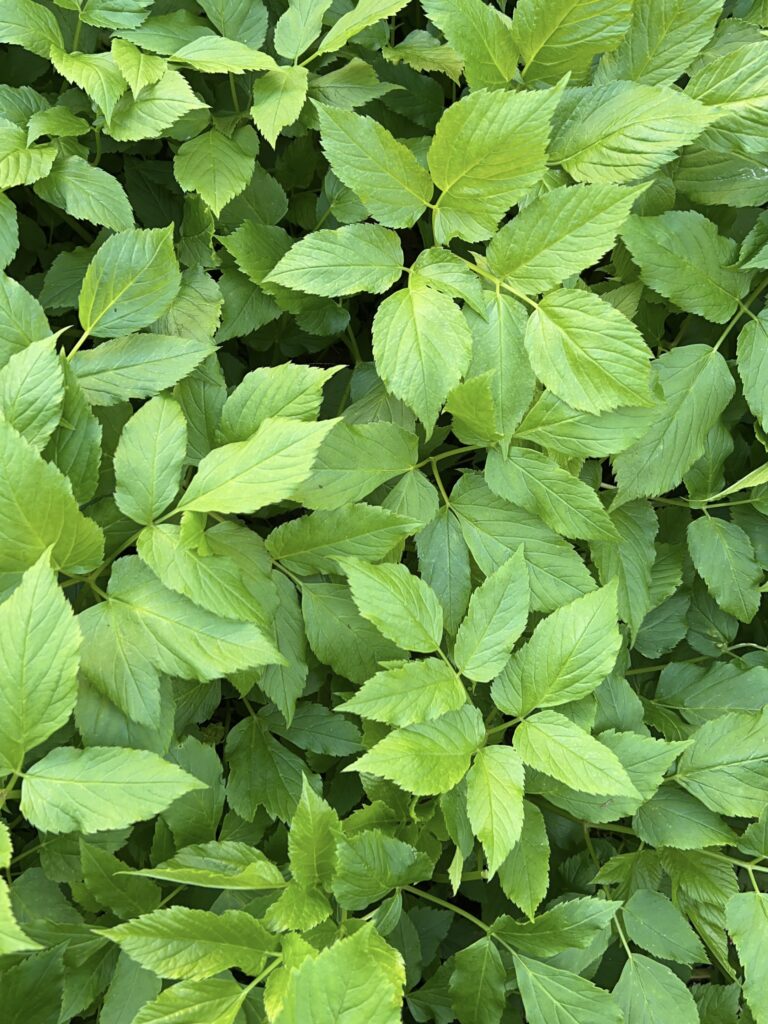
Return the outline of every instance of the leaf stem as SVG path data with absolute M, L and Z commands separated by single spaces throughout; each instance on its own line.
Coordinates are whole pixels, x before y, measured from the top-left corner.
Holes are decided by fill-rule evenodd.
M 410 885 L 405 885 L 401 887 L 403 891 L 424 899 L 465 919 L 487 934 L 490 934 L 490 926 L 469 912 L 429 892 L 422 890 Z

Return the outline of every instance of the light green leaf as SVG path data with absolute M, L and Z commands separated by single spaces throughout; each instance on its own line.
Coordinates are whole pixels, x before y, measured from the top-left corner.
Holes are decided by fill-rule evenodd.
M 215 128 L 184 143 L 177 152 L 173 162 L 174 174 L 183 191 L 197 191 L 217 218 L 227 203 L 246 188 L 254 172 L 255 156 L 247 128 L 240 128 L 231 139 Z
M 4 365 L 12 355 L 35 341 L 48 338 L 52 333 L 42 307 L 35 298 L 13 279 L 0 271 L 0 365 Z
M 652 606 L 651 590 L 653 565 L 656 559 L 655 539 L 659 526 L 656 514 L 650 503 L 636 500 L 608 513 L 620 539 L 614 542 L 593 542 L 591 546 L 594 560 L 601 580 L 605 583 L 616 577 L 618 583 L 618 616 L 630 626 L 631 634 L 635 638 L 645 616 Z
M 357 0 L 355 7 L 341 16 L 326 34 L 321 41 L 317 51 L 317 55 L 338 51 L 351 39 L 364 29 L 369 27 L 384 19 L 394 15 L 406 4 L 408 0 Z
M 404 726 L 427 721 L 464 706 L 468 697 L 458 675 L 443 661 L 436 658 L 426 658 L 399 664 L 376 673 L 347 701 L 338 706 L 338 710 L 350 711 L 363 717 L 393 725 Z
M 596 493 L 585 483 L 539 452 L 526 448 L 513 448 L 508 451 L 506 458 L 493 449 L 489 454 L 485 471 L 486 482 L 494 493 L 538 516 L 554 530 L 565 535 L 590 539 L 614 539 L 617 533 Z
M 87 843 L 81 837 L 79 847 L 80 859 L 85 887 L 92 897 L 108 907 L 118 916 L 126 920 L 141 914 L 154 910 L 160 902 L 162 894 L 160 887 L 148 879 L 130 876 L 126 870 L 127 864 L 99 845 Z
M 122 512 L 137 523 L 150 524 L 166 510 L 178 492 L 187 451 L 187 426 L 183 413 L 177 402 L 165 396 L 158 396 L 142 406 L 124 426 L 114 457 L 114 465 L 116 481 L 115 500 Z
M 18 217 L 16 208 L 10 199 L 4 194 L 0 198 L 0 269 L 5 268 L 11 261 L 19 248 L 19 238 Z
M 455 711 L 451 711 L 431 721 L 398 729 L 391 733 L 345 770 L 368 772 L 390 780 L 415 795 L 430 795 L 446 792 L 459 782 L 467 772 L 472 754 L 478 749 L 485 735 L 481 714 L 477 708 L 465 706 Z
M 115 563 L 109 585 L 110 604 L 120 626 L 136 645 L 143 647 L 152 663 L 161 671 L 172 675 L 205 681 L 233 671 L 262 665 L 283 663 L 283 657 L 261 629 L 251 622 L 239 622 L 221 617 L 193 603 L 186 597 L 164 587 L 153 573 L 137 557 L 128 556 Z
M 677 775 L 678 782 L 712 810 L 731 816 L 758 817 L 768 802 L 766 795 L 766 780 L 768 776 L 768 715 L 761 712 L 730 712 L 706 722 L 695 732 L 693 744 L 681 757 Z
M 403 989 L 405 984 L 405 972 L 401 954 L 383 941 L 369 923 L 351 936 L 339 940 L 315 957 L 307 956 L 289 976 L 279 1007 L 272 1024 L 324 1024 L 333 1020 L 353 1022 L 356 1018 L 369 1024 L 399 1024 Z
M 744 622 L 750 622 L 758 612 L 761 597 L 759 585 L 764 574 L 756 559 L 752 543 L 746 532 L 734 522 L 712 516 L 706 515 L 692 521 L 687 528 L 688 547 L 696 569 L 705 581 L 710 592 L 723 610 Z
M 0 417 L 13 427 L 37 450 L 42 451 L 59 423 L 64 399 L 63 373 L 59 358 L 55 351 L 53 338 L 34 343 L 14 354 L 0 372 Z
M 214 73 L 228 73 L 239 74 L 248 71 L 273 69 L 276 63 L 270 56 L 242 42 L 229 38 L 223 38 L 213 35 L 204 35 L 186 44 L 167 58 L 170 62 L 184 64 L 201 72 Z
M 466 617 L 459 627 L 454 650 L 455 661 L 460 671 L 470 679 L 487 682 L 495 677 L 507 662 L 512 647 L 523 631 L 528 615 L 530 600 L 528 572 L 522 545 L 507 562 L 488 577 L 473 593 Z
M 563 970 L 515 954 L 514 961 L 517 980 L 527 1015 L 532 1024 L 552 1024 L 557 1021 L 579 1024 L 622 1024 L 623 1019 L 621 1010 L 609 993 L 571 971 Z
M 192 111 L 206 109 L 206 104 L 199 100 L 183 76 L 175 70 L 169 68 L 159 81 L 144 88 L 137 98 L 123 91 L 120 99 L 115 103 L 106 128 L 107 133 L 114 139 L 122 143 L 156 137 L 170 127 L 179 119 Z M 126 84 L 120 75 L 124 89 Z
M 420 217 L 432 197 L 433 187 L 429 176 L 409 149 L 371 118 L 349 111 L 317 104 L 323 150 L 336 176 L 355 192 L 373 217 L 388 227 L 410 227 Z
M 696 934 L 678 908 L 664 894 L 648 889 L 637 889 L 625 905 L 621 914 L 629 939 L 659 958 L 685 964 L 706 962 L 706 953 Z
M 282 56 L 290 60 L 298 59 L 318 37 L 322 29 L 324 16 L 331 5 L 332 0 L 290 0 L 287 10 L 282 13 L 275 26 L 274 35 L 275 50 Z
M 0 573 L 18 573 L 32 565 L 46 549 L 53 545 L 52 562 L 55 567 L 71 573 L 90 571 L 102 563 L 104 536 L 98 525 L 80 512 L 68 482 L 56 467 L 47 462 L 9 425 L 0 421 L 0 537 L 2 544 L 0 559 Z
M 52 168 L 56 155 L 56 149 L 53 145 L 27 146 L 27 132 L 3 118 L 0 122 L 0 186 L 3 190 L 20 185 L 31 184 L 46 176 Z
M 525 764 L 554 778 L 572 788 L 587 793 L 611 795 L 638 796 L 637 791 L 617 756 L 606 746 L 561 714 L 553 711 L 541 711 L 519 724 L 514 735 L 514 745 Z
M 89 265 L 79 297 L 79 316 L 84 332 L 99 337 L 108 337 L 148 326 L 167 311 L 179 289 L 181 279 L 173 247 L 172 227 L 160 229 L 136 229 L 122 232 L 108 239 L 100 248 Z
M 214 350 L 212 342 L 159 334 L 134 334 L 104 342 L 93 349 L 82 349 L 75 354 L 70 364 L 91 404 L 98 406 L 110 406 L 129 399 L 151 397 L 172 386 L 192 372 Z
M 408 844 L 377 829 L 365 829 L 357 834 L 341 839 L 336 849 L 336 875 L 333 885 L 334 896 L 342 907 L 353 910 L 363 909 L 389 894 L 393 888 L 423 880 L 431 875 L 432 863 L 426 855 Z
M 404 564 L 371 565 L 357 558 L 337 558 L 338 563 L 346 574 L 354 601 L 361 615 L 376 626 L 385 637 L 410 650 L 429 653 L 439 648 L 443 627 L 443 613 L 434 591 L 421 579 L 411 574 Z
M 273 148 L 281 131 L 297 120 L 306 100 L 308 81 L 307 69 L 298 65 L 272 69 L 256 80 L 253 87 L 251 115 L 258 129 Z
M 42 57 L 48 57 L 52 47 L 62 47 L 64 43 L 59 25 L 54 13 L 42 5 L 31 0 L 1 0 L 0 5 L 0 40 L 5 43 L 14 44 Z
M 599 933 L 609 926 L 621 904 L 617 901 L 585 897 L 560 902 L 531 921 L 521 922 L 503 915 L 493 924 L 493 932 L 520 953 L 543 958 L 551 957 L 564 950 L 589 947 Z
M 686 86 L 686 93 L 714 110 L 717 116 L 716 128 L 712 133 L 740 149 L 757 153 L 762 151 L 766 123 L 765 91 L 768 79 L 763 58 L 764 52 L 759 40 L 731 48 L 695 70 Z
M 467 813 L 474 833 L 480 840 L 486 856 L 489 877 L 493 876 L 507 857 L 520 837 L 523 823 L 524 767 L 518 754 L 512 747 L 495 745 L 482 748 L 477 754 L 467 777 Z
M 106 120 L 110 120 L 119 99 L 125 93 L 127 85 L 114 58 L 111 53 L 104 52 L 92 54 L 79 53 L 67 53 L 61 44 L 50 47 L 50 59 L 55 69 L 66 79 L 83 90 L 102 111 Z
M 764 310 L 756 320 L 749 320 L 742 329 L 738 337 L 737 348 L 738 368 L 745 397 L 753 414 L 758 418 L 764 430 L 768 430 L 768 362 L 768 316 Z
M 676 89 L 626 82 L 592 86 L 553 133 L 551 154 L 576 180 L 598 182 L 631 182 L 647 177 L 672 159 L 680 148 L 692 142 L 714 118 L 707 108 Z
M 640 808 L 633 818 L 633 827 L 640 839 L 652 846 L 689 850 L 729 844 L 735 841 L 735 834 L 719 817 L 691 795 L 673 785 L 663 785 L 657 793 Z
M 0 607 L 0 760 L 5 771 L 13 771 L 21 768 L 25 753 L 41 743 L 66 723 L 75 705 L 81 636 L 71 608 L 57 584 L 49 563 L 49 556 L 46 552 L 23 576 L 17 589 Z M 51 649 L 56 649 L 56 658 L 49 657 Z
M 329 296 L 347 295 L 362 291 L 378 294 L 387 291 L 403 273 L 403 253 L 396 233 L 380 226 L 368 224 L 352 224 L 333 230 L 324 230 L 310 233 L 293 245 L 265 279 L 270 282 L 314 295 Z
M 544 292 L 561 284 L 569 277 L 596 262 L 611 247 L 635 200 L 641 193 L 639 189 L 607 184 L 603 185 L 580 185 L 558 188 L 544 194 L 525 207 L 493 237 L 487 249 L 488 266 L 491 272 L 526 294 L 533 295 Z
M 377 371 L 388 389 L 413 409 L 430 434 L 445 399 L 467 369 L 470 361 L 472 341 L 469 329 L 457 306 L 452 300 L 435 289 L 418 283 L 394 293 L 381 303 L 373 322 L 373 350 Z
M 671 211 L 656 217 L 631 217 L 622 229 L 622 236 L 640 270 L 644 282 L 683 309 L 717 323 L 724 323 L 733 315 L 741 298 L 749 288 L 749 276 L 731 267 L 737 258 L 736 242 L 718 233 L 716 225 L 700 213 L 693 211 Z
M 118 232 L 131 229 L 134 222 L 133 213 L 127 196 L 119 181 L 101 168 L 93 166 L 77 155 L 58 157 L 48 175 L 35 183 L 34 190 L 39 197 L 78 219 L 86 220 L 97 225 L 102 225 Z
M 79 831 L 86 833 L 125 827 L 137 821 L 149 819 L 170 805 L 175 799 L 191 791 L 205 788 L 205 784 L 150 751 L 112 747 L 89 747 L 86 751 L 68 747 L 58 747 L 26 771 L 22 786 L 21 811 L 25 818 L 37 828 L 52 833 Z
M 249 512 L 292 496 L 309 475 L 322 441 L 337 421 L 333 420 L 311 423 L 278 417 L 266 419 L 248 440 L 227 444 L 212 451 L 202 459 L 196 474 L 178 506 L 181 511 Z
M 131 1024 L 198 1024 L 203 1014 L 206 1024 L 233 1024 L 246 997 L 246 990 L 232 980 L 210 978 L 202 981 L 185 981 L 166 988 L 155 998 L 143 1005 Z
M 300 799 L 290 826 L 288 842 L 289 861 L 293 878 L 303 886 L 323 885 L 327 887 L 332 880 L 336 870 L 336 845 L 342 834 L 340 822 L 336 811 L 321 797 L 316 794 L 305 778 Z
M 229 840 L 186 846 L 169 859 L 155 866 L 134 871 L 133 874 L 178 884 L 226 890 L 261 890 L 283 888 L 285 882 L 279 870 L 257 849 L 244 843 Z
M 530 640 L 514 654 L 493 686 L 492 692 L 494 703 L 505 712 L 515 715 L 525 715 L 537 707 L 555 706 L 580 699 L 593 692 L 613 669 L 621 642 L 617 621 L 617 589 L 614 582 L 559 608 L 537 624 Z
M 735 945 L 744 971 L 745 979 L 743 989 L 744 995 L 756 1021 L 760 1024 L 768 1017 L 768 991 L 765 985 L 765 963 L 763 953 L 768 935 L 768 897 L 762 893 L 740 893 L 731 897 L 726 907 L 727 927 Z
M 619 311 L 593 293 L 575 289 L 561 289 L 546 296 L 530 316 L 525 333 L 525 344 L 533 370 L 542 382 L 558 397 L 573 407 L 591 413 L 600 413 L 624 405 L 652 405 L 649 361 L 652 355 L 635 325 Z
M 522 829 L 519 839 L 499 869 L 499 882 L 506 897 L 521 909 L 531 921 L 534 917 L 536 910 L 546 894 L 549 886 L 549 864 L 550 850 L 546 827 L 542 813 L 534 803 L 523 800 L 524 812 Z
M 41 944 L 30 938 L 18 925 L 11 906 L 8 887 L 5 880 L 0 880 L 0 955 L 5 956 L 17 953 L 27 952 L 44 948 Z
M 686 472 L 703 453 L 708 433 L 729 401 L 735 389 L 734 381 L 723 357 L 708 346 L 695 344 L 675 348 L 655 360 L 665 401 L 656 407 L 649 426 L 640 439 L 613 459 L 621 499 L 625 501 L 638 497 L 662 494 L 677 487 Z M 663 440 L 665 458 L 658 459 L 659 447 Z
M 623 1012 L 626 1024 L 667 1024 L 670 1020 L 679 1024 L 699 1024 L 699 1015 L 691 992 L 670 968 L 636 952 L 626 963 L 614 991 L 614 997 Z
M 135 99 L 144 87 L 155 84 L 163 77 L 167 66 L 163 59 L 143 52 L 131 42 L 118 38 L 112 38 L 111 53 L 120 72 L 128 84 Z
M 272 531 L 267 540 L 267 548 L 272 556 L 283 563 L 290 571 L 305 575 L 316 573 L 337 573 L 336 558 L 350 556 L 373 562 L 381 561 L 409 535 L 418 529 L 419 524 L 384 508 L 359 503 L 348 505 L 333 511 L 319 511 L 283 524 Z
M 629 80 L 654 85 L 662 84 L 671 85 L 684 73 L 710 39 L 723 6 L 721 0 L 635 0 L 632 9 L 632 21 L 626 34 L 616 49 L 603 55 L 595 75 L 595 81 L 599 83 L 617 80 Z
M 446 73 L 454 82 L 459 83 L 464 65 L 462 57 L 454 48 L 447 44 L 442 44 L 429 32 L 417 29 L 411 32 L 396 46 L 387 46 L 382 49 L 384 59 L 395 64 L 403 62 L 418 71 L 440 71 Z
M 434 214 L 435 241 L 445 245 L 454 235 L 471 242 L 489 238 L 506 211 L 540 180 L 546 168 L 546 155 L 551 119 L 560 94 L 559 90 L 528 92 L 480 91 L 470 94 L 448 108 L 439 121 L 428 154 L 428 164 L 433 181 L 441 191 Z
M 509 18 L 496 9 L 478 0 L 423 0 L 422 5 L 430 21 L 438 27 L 450 44 L 464 59 L 464 71 L 467 82 L 472 90 L 506 86 L 517 74 L 518 55 Z

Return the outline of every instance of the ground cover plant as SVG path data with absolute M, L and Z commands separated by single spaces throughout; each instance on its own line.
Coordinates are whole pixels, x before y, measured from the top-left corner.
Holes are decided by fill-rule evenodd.
M 768 216 L 768 3 L 748 0 L 420 0 L 0 0 L 0 806 L 0 1019 L 3 1024 L 451 1024 L 766 1024 L 768 1020 L 768 635 L 759 611 L 768 561 Z

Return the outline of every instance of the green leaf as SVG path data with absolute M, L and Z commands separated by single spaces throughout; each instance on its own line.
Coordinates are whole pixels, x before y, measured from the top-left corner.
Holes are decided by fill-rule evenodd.
M 333 892 L 340 905 L 351 910 L 362 909 L 386 896 L 393 888 L 423 880 L 431 875 L 432 865 L 428 857 L 408 844 L 377 829 L 369 829 L 339 841 L 336 851 L 336 877 L 333 883 Z
M 760 712 L 730 712 L 706 722 L 695 732 L 693 744 L 681 757 L 677 775 L 678 781 L 711 810 L 731 816 L 757 817 L 766 805 L 765 792 L 765 779 L 768 775 L 768 716 Z
M 229 38 L 223 38 L 213 35 L 204 35 L 186 44 L 169 56 L 169 61 L 184 64 L 202 72 L 239 74 L 246 71 L 271 69 L 275 66 L 272 57 L 242 42 Z
M 640 270 L 644 282 L 684 310 L 697 314 L 717 323 L 724 323 L 733 315 L 741 298 L 749 288 L 749 277 L 731 267 L 737 256 L 736 243 L 718 233 L 716 225 L 700 213 L 693 211 L 671 211 L 656 217 L 632 217 L 624 226 L 622 236 Z
M 393 725 L 404 726 L 431 720 L 463 706 L 467 699 L 466 692 L 458 676 L 448 664 L 436 658 L 425 658 L 391 667 L 372 675 L 349 700 L 338 706 L 338 710 L 350 711 L 367 718 Z
M 415 223 L 432 197 L 433 187 L 429 176 L 406 146 L 399 142 L 383 127 L 369 117 L 317 103 L 323 150 L 336 176 L 356 194 L 374 218 L 388 227 L 409 227 Z
M 612 539 L 616 536 L 614 527 L 595 492 L 585 483 L 539 452 L 525 448 L 510 448 L 505 459 L 496 451 L 490 451 L 486 465 L 485 479 L 494 493 L 538 516 L 552 529 L 565 535 L 593 539 Z
M 726 918 L 728 930 L 736 947 L 745 974 L 744 995 L 756 1021 L 763 1021 L 768 1011 L 768 1006 L 764 975 L 765 968 L 762 953 L 768 932 L 768 898 L 762 893 L 741 893 L 731 897 L 726 907 Z
M 617 589 L 615 584 L 609 584 L 563 606 L 538 623 L 529 641 L 512 656 L 493 686 L 492 693 L 494 702 L 501 710 L 514 715 L 525 715 L 537 707 L 555 706 L 581 699 L 593 692 L 613 669 L 621 643 L 617 620 Z
M 155 866 L 131 872 L 136 875 L 184 885 L 227 890 L 257 890 L 281 888 L 286 884 L 281 873 L 260 851 L 243 843 L 230 841 L 214 841 L 184 847 L 173 857 Z
M 189 980 L 202 980 L 228 968 L 237 967 L 255 976 L 261 970 L 276 941 L 257 920 L 243 911 L 227 909 L 220 914 L 178 906 L 158 910 L 109 929 L 102 929 L 101 934 L 118 945 L 132 958 L 161 977 Z
M 519 756 L 513 748 L 504 746 L 487 746 L 478 751 L 467 777 L 467 812 L 474 834 L 480 839 L 486 856 L 489 877 L 493 876 L 507 857 L 520 837 L 523 823 L 524 768 Z
M 464 74 L 471 89 L 502 87 L 516 77 L 518 56 L 508 17 L 478 0 L 423 0 L 422 5 L 430 21 L 439 28 L 450 44 L 464 59 Z
M 597 262 L 612 245 L 634 202 L 641 193 L 639 189 L 607 184 L 603 185 L 580 185 L 558 188 L 544 194 L 526 206 L 494 236 L 487 249 L 488 266 L 491 272 L 526 294 L 535 295 L 560 285 L 570 276 Z
M 530 316 L 525 333 L 525 344 L 532 367 L 537 376 L 556 396 L 575 408 L 592 413 L 611 410 L 623 405 L 651 405 L 649 360 L 652 355 L 634 324 L 612 306 L 591 293 L 574 289 L 561 289 L 546 296 Z
M 37 828 L 52 833 L 79 831 L 86 833 L 122 827 L 153 817 L 180 796 L 206 786 L 192 776 L 147 750 L 124 749 L 117 747 L 90 747 L 86 750 L 59 746 L 27 770 L 22 784 L 21 811 L 25 818 Z
M 105 52 L 91 54 L 79 53 L 67 53 L 63 48 L 63 42 L 50 46 L 50 58 L 54 67 L 64 78 L 84 91 L 103 113 L 106 120 L 110 120 L 120 97 L 126 92 L 127 84 L 112 54 Z
M 405 978 L 403 961 L 399 953 L 381 939 L 371 925 L 366 925 L 353 935 L 339 940 L 315 957 L 309 956 L 289 975 L 279 1009 L 274 1019 L 274 1024 L 322 1024 L 333 1019 L 353 1021 L 357 1018 L 370 1024 L 397 1024 L 401 1017 L 401 1004 Z
M 700 849 L 731 843 L 734 839 L 734 833 L 719 817 L 691 795 L 672 785 L 661 787 L 653 797 L 642 806 L 633 819 L 633 827 L 640 838 L 650 845 L 658 847 L 670 846 L 682 850 Z
M 203 1014 L 207 1024 L 233 1024 L 245 999 L 246 991 L 235 981 L 213 978 L 200 981 L 184 981 L 167 988 L 141 1008 L 131 1024 L 195 1024 Z
M 516 977 L 526 1012 L 532 1024 L 549 1024 L 555 1020 L 571 1021 L 581 1024 L 621 1024 L 623 1018 L 621 1010 L 609 993 L 571 971 L 563 970 L 515 954 L 514 961 Z
M 118 38 L 112 38 L 111 53 L 117 65 L 122 76 L 128 84 L 135 99 L 144 87 L 155 84 L 163 77 L 167 66 L 163 59 L 143 52 L 131 42 Z
M 350 40 L 363 30 L 383 19 L 394 15 L 406 4 L 407 0 L 357 0 L 355 7 L 341 16 L 323 38 L 317 51 L 317 55 L 338 51 Z
M 599 933 L 609 926 L 621 904 L 615 901 L 585 897 L 563 901 L 538 916 L 532 921 L 520 922 L 503 915 L 493 924 L 493 934 L 498 935 L 518 952 L 537 957 L 546 958 L 568 949 L 585 948 L 591 945 Z
M 0 955 L 6 956 L 11 954 L 27 952 L 43 948 L 40 944 L 29 937 L 19 926 L 14 916 L 9 896 L 9 892 L 7 884 L 4 880 L 0 880 Z
M 304 762 L 275 740 L 267 730 L 263 722 L 250 717 L 240 722 L 228 733 L 226 749 L 230 770 L 227 786 L 227 800 L 234 811 L 248 821 L 253 821 L 259 807 L 264 806 L 269 814 L 287 822 L 292 818 L 301 795 L 304 778 L 307 772 Z
M 34 190 L 39 197 L 78 219 L 86 220 L 97 225 L 102 225 L 118 232 L 132 229 L 134 221 L 132 210 L 127 195 L 117 179 L 99 167 L 93 166 L 77 155 L 57 158 L 48 174 L 34 184 Z
M 562 401 L 549 391 L 545 391 L 530 409 L 515 432 L 517 436 L 553 451 L 572 458 L 602 457 L 624 451 L 648 429 L 654 418 L 654 409 L 645 407 L 625 407 L 596 415 L 577 411 Z
M 275 26 L 274 37 L 274 45 L 277 52 L 282 56 L 290 60 L 294 60 L 301 56 L 318 37 L 322 29 L 324 15 L 331 5 L 331 0 L 291 0 L 286 11 L 282 13 Z
M 453 1010 L 462 1024 L 500 1024 L 505 1002 L 506 973 L 502 959 L 491 937 L 486 937 L 455 953 L 449 986 Z
M 266 278 L 267 281 L 311 294 L 326 296 L 347 295 L 362 291 L 377 293 L 385 292 L 396 282 L 403 272 L 403 255 L 399 240 L 396 233 L 377 225 L 353 224 L 333 230 L 324 230 L 311 233 L 292 246 Z
M 173 69 L 168 69 L 159 81 L 144 88 L 136 99 L 124 92 L 125 84 L 110 116 L 107 133 L 118 142 L 128 142 L 152 138 L 168 129 L 179 119 L 192 111 L 204 109 L 206 105 L 197 97 L 183 76 Z
M 387 638 L 410 650 L 428 653 L 439 649 L 443 627 L 443 613 L 436 596 L 424 581 L 410 573 L 404 565 L 372 565 L 358 559 L 346 557 L 336 560 L 346 574 L 354 601 L 361 615 L 373 624 Z
M 0 737 L 0 759 L 6 772 L 21 769 L 25 753 L 41 743 L 67 722 L 75 705 L 81 636 L 71 608 L 57 584 L 49 563 L 49 556 L 46 552 L 23 576 L 17 589 L 0 607 Z M 50 659 L 50 644 L 55 645 L 56 659 Z
M 0 519 L 3 543 L 0 564 L 0 573 L 19 573 L 30 567 L 52 545 L 52 562 L 55 567 L 71 573 L 91 571 L 100 564 L 103 556 L 104 536 L 99 526 L 80 512 L 68 482 L 56 467 L 47 462 L 9 425 L 0 420 Z
M 469 241 L 478 241 L 489 237 L 495 230 L 499 220 L 544 174 L 551 119 L 559 96 L 558 89 L 541 92 L 520 93 L 499 91 L 476 91 L 449 107 L 438 123 L 428 154 L 428 162 L 432 180 L 441 191 L 434 213 L 435 240 L 444 245 L 456 236 Z
M 659 958 L 685 964 L 692 964 L 706 961 L 706 956 L 703 946 L 688 922 L 677 908 L 666 896 L 649 889 L 637 889 L 625 905 L 621 914 L 629 939 Z
M 661 494 L 676 487 L 686 472 L 703 453 L 707 435 L 732 396 L 735 386 L 727 364 L 719 353 L 704 345 L 689 345 L 664 353 L 656 362 L 665 402 L 656 407 L 649 426 L 640 439 L 615 457 L 614 466 L 621 497 L 625 501 L 638 497 Z M 657 457 L 662 438 L 665 456 L 663 460 Z
M 384 738 L 346 770 L 366 772 L 386 778 L 415 795 L 429 795 L 446 792 L 459 782 L 468 770 L 471 756 L 482 743 L 485 733 L 480 712 L 475 707 L 465 706 L 455 711 L 450 711 L 432 721 L 397 729 Z
M 488 577 L 474 592 L 470 600 L 468 612 L 458 630 L 454 651 L 455 661 L 460 671 L 470 679 L 486 682 L 494 678 L 505 665 L 514 644 L 523 631 L 528 615 L 530 600 L 528 573 L 522 546 L 507 562 Z
M 48 57 L 51 47 L 62 47 L 64 44 L 60 28 L 54 13 L 42 5 L 31 0 L 3 0 L 0 4 L 0 40 L 5 43 L 14 44 L 42 57 Z
M 184 191 L 197 192 L 217 218 L 228 203 L 246 188 L 254 173 L 255 157 L 247 129 L 242 128 L 231 138 L 214 129 L 182 144 L 175 156 L 173 165 L 175 178 Z
M 728 52 L 721 54 L 705 67 L 699 68 L 691 76 L 685 91 L 701 102 L 714 109 L 717 115 L 717 136 L 737 145 L 739 149 L 756 152 L 761 151 L 765 117 L 763 106 L 766 80 L 765 66 L 762 62 L 763 51 L 759 43 L 749 41 L 746 45 L 734 47 Z
M 165 396 L 158 396 L 144 405 L 124 426 L 114 457 L 114 465 L 116 481 L 115 500 L 121 511 L 136 522 L 143 524 L 151 523 L 166 510 L 179 490 L 181 474 L 187 451 L 187 426 L 183 413 L 177 402 Z
M 696 569 L 705 581 L 710 592 L 723 610 L 744 622 L 750 622 L 758 612 L 761 597 L 759 585 L 764 574 L 756 560 L 752 543 L 743 529 L 735 523 L 707 515 L 692 521 L 687 528 L 688 547 Z
M 289 859 L 293 878 L 303 886 L 322 885 L 327 887 L 332 880 L 336 870 L 336 845 L 341 837 L 341 825 L 336 811 L 312 789 L 305 777 L 300 799 L 291 823 L 288 842 Z
M 126 920 L 138 915 L 154 910 L 161 901 L 161 888 L 148 879 L 135 877 L 123 873 L 127 867 L 125 863 L 108 851 L 94 844 L 90 844 L 80 839 L 80 859 L 82 867 L 84 883 L 89 893 L 102 904 L 110 907 L 117 916 Z
M 38 450 L 43 450 L 61 420 L 64 395 L 63 372 L 51 338 L 34 343 L 14 354 L 0 372 L 0 416 L 25 438 L 28 443 Z
M 645 616 L 652 606 L 651 588 L 653 568 L 657 555 L 654 541 L 659 528 L 658 518 L 652 506 L 648 502 L 634 501 L 608 512 L 620 539 L 614 542 L 593 542 L 591 546 L 594 560 L 603 583 L 617 577 L 618 584 L 618 616 L 629 625 L 633 637 L 636 637 Z
M 545 896 L 549 885 L 549 865 L 550 847 L 543 815 L 536 805 L 529 801 L 523 800 L 524 816 L 520 837 L 499 869 L 499 882 L 506 897 L 521 909 L 529 919 L 533 919 L 537 908 Z
M 634 953 L 627 961 L 614 991 L 614 997 L 623 1012 L 627 1024 L 661 1024 L 673 1020 L 682 1024 L 698 1024 L 699 1017 L 693 997 L 683 982 L 666 966 L 656 962 L 641 954 Z
M 719 0 L 635 0 L 629 29 L 617 48 L 602 56 L 595 77 L 596 82 L 627 80 L 654 85 L 662 84 L 671 85 L 685 72 L 712 36 L 718 18 L 723 9 Z
M 104 342 L 95 348 L 78 351 L 70 362 L 80 385 L 93 406 L 110 406 L 129 399 L 151 397 L 172 386 L 190 374 L 214 349 L 210 342 L 173 336 L 154 334 L 134 334 Z
M 56 149 L 53 145 L 28 146 L 26 131 L 4 119 L 0 125 L 0 186 L 3 190 L 20 185 L 31 184 L 48 175 L 53 165 L 56 155 Z
M 704 106 L 678 90 L 659 85 L 649 85 L 623 81 L 590 87 L 553 133 L 551 156 L 578 181 L 627 183 L 647 177 L 672 159 L 680 148 L 693 142 L 712 120 L 712 115 Z
M 446 296 L 429 286 L 416 284 L 396 292 L 381 303 L 373 323 L 373 350 L 377 371 L 389 390 L 413 409 L 427 430 L 431 432 L 445 399 L 467 369 L 470 360 L 472 343 L 470 332 L 455 303 Z
M 8 197 L 4 195 L 0 199 L 0 267 L 5 268 L 11 261 L 18 250 L 19 242 L 18 214 L 14 205 Z
M 583 792 L 610 795 L 637 796 L 637 791 L 617 756 L 610 749 L 563 715 L 552 711 L 541 711 L 520 724 L 514 733 L 514 745 L 525 764 Z
M 306 68 L 298 65 L 278 68 L 269 71 L 254 83 L 252 96 L 253 102 L 250 110 L 251 116 L 260 132 L 273 148 L 282 130 L 295 122 L 299 115 L 306 100 L 308 81 L 308 73 Z
M 764 312 L 755 320 L 749 320 L 742 329 L 738 337 L 737 348 L 738 368 L 745 397 L 753 414 L 758 418 L 764 429 L 768 429 L 768 387 L 766 383 L 768 371 L 768 322 Z
M 265 420 L 248 440 L 227 444 L 210 452 L 200 463 L 196 474 L 178 506 L 179 510 L 208 512 L 249 512 L 292 496 L 309 475 L 321 443 L 337 421 L 333 420 L 311 423 L 278 417 Z
M 84 279 L 79 299 L 79 316 L 84 332 L 99 337 L 108 337 L 148 326 L 167 311 L 180 286 L 180 276 L 173 248 L 172 228 L 124 231 L 108 239 L 90 263 Z

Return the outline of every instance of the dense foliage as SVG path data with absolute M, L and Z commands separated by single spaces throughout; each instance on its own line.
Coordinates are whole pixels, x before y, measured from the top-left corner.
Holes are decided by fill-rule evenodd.
M 0 650 L 0 1014 L 3 1024 L 371 1024 L 737 1024 L 768 1023 L 768 633 L 759 612 L 768 560 L 768 215 L 768 2 L 753 0 L 520 0 L 497 6 L 474 0 L 0 0 Z

